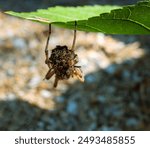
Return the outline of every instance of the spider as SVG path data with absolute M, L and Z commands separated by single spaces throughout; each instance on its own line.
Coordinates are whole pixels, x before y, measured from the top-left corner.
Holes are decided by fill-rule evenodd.
M 45 61 L 45 65 L 46 63 L 49 69 L 44 79 L 45 79 L 49 80 L 54 74 L 55 76 L 54 85 L 52 86 L 57 87 L 58 81 L 61 80 L 65 80 L 75 76 L 76 77 L 82 82 L 84 82 L 84 78 L 82 74 L 81 67 L 76 65 L 78 62 L 78 56 L 79 55 L 75 54 L 74 49 L 76 38 L 76 29 L 77 23 L 75 20 L 75 24 L 74 35 L 72 46 L 70 50 L 66 45 L 62 46 L 58 45 L 53 49 L 52 50 L 51 54 L 49 57 L 48 49 L 48 45 L 51 33 L 51 24 L 49 24 L 49 32 L 46 44 L 45 51 L 46 60 Z

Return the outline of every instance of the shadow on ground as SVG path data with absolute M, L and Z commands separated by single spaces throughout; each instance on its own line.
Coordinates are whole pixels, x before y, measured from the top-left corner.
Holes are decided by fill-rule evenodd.
M 96 72 L 86 75 L 85 79 L 85 83 L 76 82 L 70 86 L 68 90 L 58 98 L 54 99 L 56 102 L 56 108 L 53 110 L 45 110 L 28 103 L 20 100 L 17 98 L 13 100 L 3 101 L 0 102 L 0 130 L 67 130 L 123 130 L 150 130 L 150 90 L 150 72 L 149 65 L 150 61 L 149 54 L 147 54 L 139 59 L 133 59 L 125 62 L 119 65 L 115 64 L 111 66 L 104 70 L 100 70 Z M 110 71 L 112 67 L 118 69 L 114 71 L 116 72 Z

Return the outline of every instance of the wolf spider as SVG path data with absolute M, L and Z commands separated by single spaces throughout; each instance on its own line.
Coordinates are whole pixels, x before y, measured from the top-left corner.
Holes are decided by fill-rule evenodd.
M 78 56 L 79 55 L 75 54 L 74 49 L 76 38 L 76 28 L 77 24 L 75 20 L 75 24 L 74 35 L 72 46 L 70 50 L 67 46 L 62 46 L 58 45 L 53 49 L 52 50 L 51 54 L 49 57 L 48 49 L 48 45 L 51 33 L 51 24 L 49 24 L 49 32 L 46 44 L 45 51 L 46 60 L 45 61 L 45 65 L 46 63 L 49 69 L 46 75 L 45 74 L 45 79 L 49 80 L 54 74 L 55 76 L 54 87 L 57 87 L 58 81 L 61 80 L 69 79 L 71 77 L 77 77 L 82 83 L 84 80 L 84 78 L 82 74 L 81 67 L 76 65 L 78 62 Z

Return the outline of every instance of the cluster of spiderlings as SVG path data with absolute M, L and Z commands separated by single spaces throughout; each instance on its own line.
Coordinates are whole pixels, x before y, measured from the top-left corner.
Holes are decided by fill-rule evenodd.
M 57 79 L 59 80 L 68 79 L 72 76 L 73 77 L 75 69 L 75 64 L 78 63 L 78 58 L 77 54 L 75 54 L 73 50 L 69 50 L 67 46 L 55 46 L 57 47 L 53 49 L 51 54 L 49 58 L 51 65 L 52 69 L 53 69 Z

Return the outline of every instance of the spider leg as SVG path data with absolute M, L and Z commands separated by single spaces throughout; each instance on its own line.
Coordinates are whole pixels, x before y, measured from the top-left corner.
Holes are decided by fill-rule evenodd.
M 75 76 L 82 82 L 84 82 L 84 78 L 82 74 L 82 72 L 80 68 L 75 68 L 74 73 Z
M 45 64 L 47 64 L 50 69 L 51 66 L 49 61 L 48 52 L 48 45 L 51 33 L 51 24 L 49 24 L 49 31 L 47 40 L 45 48 L 45 55 L 46 57 Z
M 56 88 L 57 87 L 58 81 L 59 80 L 56 76 L 55 79 L 53 87 Z
M 77 22 L 75 20 L 75 27 L 74 32 L 74 36 L 72 45 L 71 50 L 75 50 L 74 49 L 76 38 L 76 30 Z
M 73 67 L 78 68 L 79 68 L 80 70 L 81 66 L 76 66 L 76 65 Z
M 51 72 L 52 69 L 53 68 L 49 69 L 49 70 L 45 76 L 45 78 L 43 78 L 48 80 L 55 74 L 54 70 L 52 71 Z

